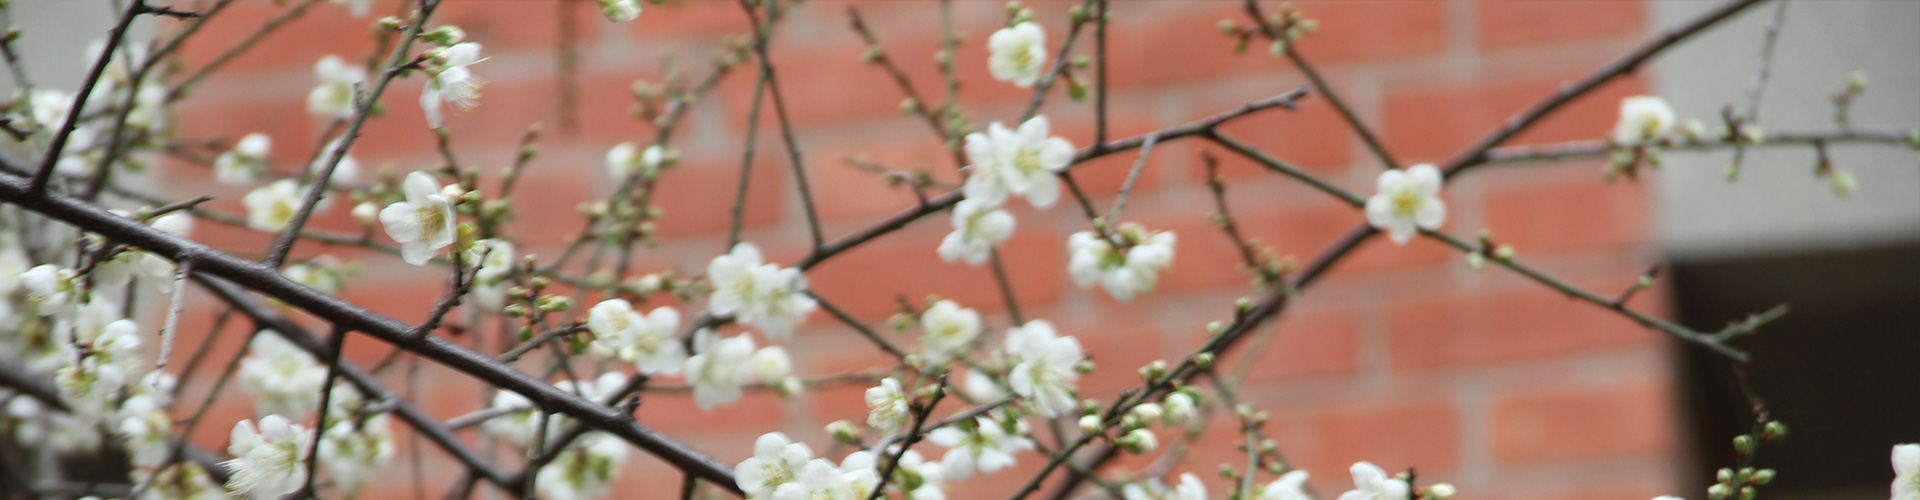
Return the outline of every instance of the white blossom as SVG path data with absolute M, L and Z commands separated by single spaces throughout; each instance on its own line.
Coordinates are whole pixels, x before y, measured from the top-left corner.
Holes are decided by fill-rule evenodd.
M 599 0 L 601 10 L 604 17 L 611 22 L 622 23 L 634 21 L 643 9 L 643 3 L 639 0 Z
M 923 354 L 928 362 L 936 365 L 944 363 L 964 353 L 971 344 L 983 331 L 980 314 L 972 309 L 963 308 L 951 300 L 940 300 L 921 314 L 920 325 L 923 331 L 922 342 Z
M 402 258 L 410 264 L 422 265 L 429 261 L 438 249 L 452 244 L 455 238 L 455 219 L 453 205 L 442 193 L 440 187 L 431 175 L 421 172 L 409 173 L 404 182 L 405 201 L 394 203 L 383 209 L 379 215 L 389 236 L 396 241 L 402 243 Z
M 538 431 L 542 418 L 530 400 L 518 393 L 508 390 L 501 390 L 494 395 L 490 409 L 507 411 L 482 423 L 482 430 L 490 434 L 503 438 L 518 448 L 526 448 L 531 445 Z
M 145 391 L 145 393 L 132 396 L 122 402 L 116 413 L 118 422 L 114 429 L 116 435 L 120 438 L 128 453 L 130 464 L 136 467 L 157 467 L 165 460 L 170 449 L 168 438 L 171 437 L 172 421 L 165 408 L 166 392 Z M 136 384 L 131 388 L 138 388 L 141 384 Z
M 509 284 L 508 279 L 514 270 L 516 251 L 513 243 L 503 239 L 489 238 L 477 241 L 469 247 L 467 257 L 469 262 L 477 262 L 472 289 L 469 294 L 483 311 L 499 311 L 505 304 L 505 291 Z
M 815 459 L 804 464 L 796 475 L 794 480 L 783 483 L 776 488 L 770 498 L 777 500 L 864 500 L 864 497 L 856 497 L 854 487 L 847 474 L 830 462 L 822 459 Z
M 1902 444 L 1892 447 L 1891 461 L 1895 473 L 1895 477 L 1890 487 L 1892 500 L 1913 500 L 1920 499 L 1920 444 Z
M 729 253 L 714 258 L 707 267 L 707 277 L 714 289 L 709 299 L 709 309 L 716 314 L 730 314 L 738 321 L 756 326 L 771 339 L 789 340 L 796 326 L 817 307 L 817 302 L 806 293 L 807 280 L 800 270 L 763 262 L 760 251 L 750 243 L 743 242 L 734 246 Z
M 214 484 L 208 472 L 198 464 L 188 461 L 176 462 L 173 466 L 153 470 L 136 468 L 129 473 L 133 483 L 149 485 L 145 491 L 135 497 L 135 500 L 225 500 L 229 499 L 225 492 Z
M 1196 403 L 1192 395 L 1184 391 L 1176 391 L 1166 397 L 1164 403 L 1166 425 L 1173 426 L 1185 425 L 1196 417 Z
M 343 263 L 331 255 L 321 255 L 305 262 L 290 265 L 281 272 L 290 280 L 327 294 L 337 294 L 344 289 L 347 278 Z
M 1404 480 L 1390 476 L 1382 469 L 1368 462 L 1362 461 L 1354 464 L 1351 468 L 1355 489 L 1342 494 L 1337 500 L 1408 500 L 1410 496 L 1410 485 Z
M 289 225 L 302 203 L 301 190 L 294 179 L 283 179 L 251 191 L 241 199 L 247 210 L 247 223 L 250 228 L 263 231 L 278 231 Z
M 944 237 L 938 249 L 939 255 L 947 262 L 962 260 L 972 265 L 978 265 L 985 261 L 999 244 L 1010 237 L 1015 227 L 1015 220 L 1009 213 L 986 201 L 971 199 L 963 199 L 954 207 L 952 215 L 953 232 Z
M 1130 301 L 1135 295 L 1152 291 L 1156 287 L 1159 273 L 1171 266 L 1175 254 L 1176 236 L 1172 231 L 1149 232 L 1135 225 L 1128 224 L 1121 227 L 1117 236 L 1130 243 L 1125 249 L 1117 248 L 1113 242 L 1091 231 L 1078 232 L 1070 235 L 1068 243 L 1070 276 L 1079 286 L 1088 287 L 1097 283 L 1116 300 L 1123 302 Z
M 54 379 L 62 402 L 70 414 L 90 427 L 104 418 L 111 405 L 111 400 L 127 382 L 128 374 L 118 366 L 105 362 L 100 356 L 86 356 L 73 363 L 55 370 Z
M 599 303 L 589 310 L 587 326 L 595 338 L 589 346 L 592 353 L 605 359 L 614 359 L 635 365 L 640 373 L 649 375 L 679 373 L 687 357 L 681 342 L 674 334 L 682 320 L 678 311 L 670 307 L 661 307 L 643 315 L 633 309 L 630 303 L 622 299 L 611 299 Z
M 452 103 L 460 110 L 464 111 L 477 105 L 480 89 L 485 83 L 473 74 L 467 67 L 484 59 L 480 57 L 481 44 L 473 42 L 466 42 L 436 50 L 436 55 L 444 64 L 427 84 L 421 95 L 421 105 L 431 129 L 442 128 L 441 110 L 443 101 Z
M 73 93 L 57 89 L 37 88 L 32 91 L 28 104 L 29 110 L 28 116 L 43 130 L 50 132 L 63 125 L 66 116 L 70 111 L 75 97 Z
M 552 500 L 590 500 L 606 496 L 628 453 L 627 446 L 619 440 L 602 432 L 589 432 L 579 438 L 559 454 L 554 460 L 540 470 L 535 480 L 537 488 L 544 498 Z
M 755 347 L 752 339 L 743 335 L 718 340 L 710 330 L 703 330 L 695 334 L 695 353 L 686 360 L 686 375 L 693 388 L 695 400 L 702 410 L 709 410 L 716 405 L 734 402 L 740 397 L 743 384 L 754 375 L 750 361 Z
M 174 211 L 154 218 L 149 221 L 149 226 L 164 233 L 178 237 L 187 237 L 193 226 L 193 220 L 192 215 L 184 211 Z
M 262 133 L 251 133 L 241 138 L 236 144 L 233 150 L 225 152 L 216 158 L 214 170 L 216 180 L 222 184 L 239 185 L 254 182 L 265 174 L 270 161 L 271 145 L 270 137 Z
M 1051 417 L 1067 414 L 1078 408 L 1075 384 L 1079 376 L 1076 366 L 1085 356 L 1080 343 L 1073 336 L 1057 336 L 1052 325 L 1044 320 L 1032 320 L 1024 325 L 1011 329 L 1006 336 L 1005 352 L 1014 366 L 1009 376 L 1009 384 L 1013 391 L 1028 400 L 1040 414 Z
M 982 370 L 974 369 L 968 369 L 964 375 L 963 388 L 970 397 L 977 401 L 996 401 L 1005 398 L 1009 395 L 1003 386 Z
M 370 482 L 380 476 L 393 457 L 395 445 L 388 414 L 383 413 L 362 419 L 349 417 L 333 421 L 320 439 L 318 455 L 322 469 L 327 471 L 335 486 L 349 497 L 355 496 Z
M 1293 470 L 1282 475 L 1262 488 L 1259 495 L 1259 500 L 1312 500 L 1304 491 L 1304 482 L 1310 478 L 1308 472 L 1304 470 Z
M 1191 473 L 1183 473 L 1180 477 L 1180 484 L 1176 487 L 1170 488 L 1158 478 L 1150 478 L 1144 481 L 1130 483 L 1125 486 L 1122 491 L 1125 500 L 1207 500 L 1205 488 L 1197 476 Z
M 65 311 L 70 304 L 70 298 L 74 291 L 73 279 L 76 275 L 72 270 L 49 264 L 43 264 L 29 269 L 20 276 L 19 286 L 25 290 L 28 304 L 32 306 L 42 315 L 52 315 Z
M 343 183 L 351 183 L 357 180 L 359 169 L 359 163 L 350 154 L 340 153 L 342 156 L 338 163 L 334 165 L 333 174 L 327 178 L 329 185 L 337 186 Z M 322 153 L 316 156 L 308 169 L 316 175 L 324 171 L 332 157 L 344 144 L 343 138 L 335 138 L 327 143 L 322 149 Z
M 309 93 L 307 103 L 310 114 L 320 117 L 342 119 L 351 117 L 355 110 L 355 87 L 366 82 L 367 76 L 364 68 L 349 65 L 338 56 L 328 55 L 317 61 L 314 72 L 320 83 Z
M 1058 199 L 1060 190 L 1056 175 L 1070 166 L 1074 153 L 1072 145 L 1065 139 L 1051 136 L 1050 124 L 1046 116 L 1037 116 L 1023 123 L 1016 129 L 1009 129 L 999 122 L 993 122 L 986 133 L 975 132 L 966 136 L 965 151 L 969 160 L 968 176 L 962 188 L 966 198 L 978 200 L 990 206 L 998 206 L 1011 194 L 1023 195 L 1034 207 L 1045 208 L 1052 206 Z
M 255 500 L 269 500 L 294 492 L 303 486 L 307 471 L 305 464 L 312 437 L 303 427 L 289 422 L 279 415 L 268 415 L 260 420 L 257 431 L 253 420 L 241 420 L 232 430 L 228 453 L 235 458 L 222 463 L 232 475 L 226 484 L 231 491 L 248 495 Z
M 1391 169 L 1384 172 L 1377 179 L 1377 193 L 1366 201 L 1365 208 L 1368 221 L 1374 228 L 1387 231 L 1390 238 L 1397 244 L 1405 244 L 1419 229 L 1436 230 L 1444 223 L 1447 213 L 1446 207 L 1439 197 L 1443 181 L 1440 172 L 1430 164 L 1419 164 L 1405 170 Z
M 982 474 L 990 474 L 1014 465 L 1016 460 L 1012 454 L 1033 449 L 1033 443 L 1027 438 L 1009 433 L 1002 425 L 988 417 L 978 417 L 970 428 L 959 425 L 940 427 L 928 433 L 927 440 L 951 449 L 942 457 L 941 472 L 945 480 L 954 481 L 965 479 L 977 471 Z
M 254 397 L 256 415 L 279 415 L 304 416 L 318 407 L 319 391 L 325 384 L 326 368 L 315 360 L 310 354 L 291 343 L 272 330 L 263 330 L 255 334 L 250 344 L 247 358 L 243 359 L 237 375 L 242 389 Z
M 1048 57 L 1044 32 L 1038 24 L 1029 21 L 1001 29 L 990 36 L 988 46 L 990 50 L 989 67 L 992 76 L 997 80 L 1010 82 L 1022 88 L 1030 87 L 1038 81 L 1045 70 Z
M 893 377 L 888 377 L 883 379 L 879 385 L 866 390 L 864 398 L 869 410 L 867 421 L 869 425 L 888 434 L 898 433 L 905 428 L 909 415 L 908 397 L 903 390 L 900 381 Z
M 737 485 L 752 499 L 768 498 L 781 486 L 797 479 L 798 473 L 812 457 L 811 449 L 803 443 L 795 443 L 783 433 L 774 432 L 761 435 L 755 443 L 753 456 L 744 460 L 737 465 L 734 472 Z
M 1614 127 L 1613 138 L 1615 144 L 1624 146 L 1640 144 L 1663 138 L 1673 130 L 1676 121 L 1674 109 L 1662 98 L 1655 96 L 1630 96 L 1621 101 L 1619 120 Z
M 747 359 L 747 365 L 753 369 L 753 379 L 765 385 L 773 385 L 777 387 L 789 379 L 793 379 L 793 358 L 787 358 L 787 350 L 778 346 L 765 346 L 753 352 L 753 358 Z M 798 381 L 792 381 L 797 385 Z
M 669 153 L 659 144 L 649 146 L 642 150 L 634 142 L 625 142 L 616 145 L 607 152 L 605 162 L 610 178 L 617 182 L 623 181 L 629 177 L 638 174 L 644 179 L 650 179 L 657 175 L 668 161 Z

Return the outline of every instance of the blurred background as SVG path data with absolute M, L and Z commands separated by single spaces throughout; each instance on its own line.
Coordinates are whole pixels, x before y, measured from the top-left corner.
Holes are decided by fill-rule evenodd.
M 1728 439 L 1746 431 L 1752 417 L 1718 359 L 1501 270 L 1471 271 L 1457 252 L 1420 238 L 1401 248 L 1376 237 L 1308 292 L 1236 356 L 1258 355 L 1240 395 L 1273 415 L 1268 432 L 1321 493 L 1348 490 L 1346 467 L 1359 459 L 1457 485 L 1466 499 L 1702 498 L 1713 469 L 1733 463 Z M 1742 345 L 1755 354 L 1754 383 L 1794 435 L 1760 462 L 1781 471 L 1770 499 L 1877 498 L 1891 478 L 1886 451 L 1894 443 L 1920 441 L 1920 286 L 1920 171 L 1911 148 L 1835 145 L 1830 158 L 1860 180 L 1851 199 L 1839 199 L 1814 175 L 1810 148 L 1753 149 L 1736 184 L 1721 176 L 1731 152 L 1667 153 L 1665 168 L 1631 181 L 1602 181 L 1603 159 L 1483 168 L 1448 184 L 1449 232 L 1465 236 L 1485 228 L 1532 264 L 1604 295 L 1623 289 L 1654 265 L 1663 269 L 1656 286 L 1631 306 L 1707 331 L 1783 302 L 1794 311 Z M 529 124 L 545 125 L 510 227 L 524 252 L 552 255 L 582 227 L 576 206 L 609 192 L 602 156 L 616 142 L 652 140 L 654 126 L 634 117 L 633 83 L 663 81 L 674 58 L 682 78 L 704 78 L 725 37 L 748 32 L 738 3 L 722 0 L 669 0 L 627 24 L 606 23 L 591 0 L 450 0 L 434 23 L 459 25 L 489 58 L 472 69 L 488 82 L 478 108 L 446 118 L 459 159 L 490 174 L 510 163 Z M 1296 44 L 1404 162 L 1441 161 L 1511 114 L 1718 2 L 1611 0 L 1294 1 L 1321 29 Z M 940 4 L 930 0 L 807 0 L 778 30 L 772 51 L 828 238 L 866 226 L 916 203 L 914 195 L 846 162 L 854 157 L 958 179 L 937 137 L 898 108 L 901 94 L 880 67 L 865 64 L 847 10 L 857 8 L 924 96 L 943 96 L 933 56 L 940 44 Z M 1124 305 L 1067 280 L 1065 236 L 1087 225 L 1069 206 L 1042 213 L 1014 203 L 1020 227 L 1002 250 L 1024 311 L 1084 340 L 1100 368 L 1083 383 L 1083 395 L 1107 401 L 1136 382 L 1139 365 L 1188 354 L 1251 286 L 1225 236 L 1212 226 L 1199 143 L 1189 139 L 1154 149 L 1126 218 L 1179 234 L 1178 258 L 1155 292 Z M 241 0 L 184 46 L 184 68 L 197 68 L 293 8 L 305 10 L 193 89 L 174 117 L 178 140 L 228 143 L 249 132 L 269 133 L 282 172 L 307 161 L 328 123 L 304 111 L 316 60 L 331 53 L 356 62 L 375 48 L 369 24 L 400 6 L 379 0 L 365 19 L 332 2 Z M 1240 1 L 1115 1 L 1110 35 L 1110 138 L 1170 127 L 1307 84 L 1297 70 L 1256 48 L 1241 56 L 1215 26 L 1224 18 L 1248 24 Z M 1853 124 L 1911 126 L 1920 120 L 1920 2 L 1826 0 L 1789 3 L 1760 116 L 1767 131 L 1832 129 L 1830 94 L 1863 69 L 1873 82 L 1853 108 Z M 636 255 L 636 271 L 696 274 L 723 248 L 753 86 L 751 71 L 735 71 L 696 104 L 675 137 L 684 159 L 661 176 L 659 247 Z M 1662 95 L 1685 117 L 1715 124 L 1723 106 L 1743 106 L 1773 4 L 1760 5 L 1578 101 L 1509 144 L 1605 138 L 1623 96 Z M 808 276 L 818 293 L 877 327 L 905 300 L 936 294 L 981 310 L 997 331 L 1009 324 L 990 270 L 942 262 L 933 250 L 950 225 L 934 216 L 815 268 Z M 683 394 L 646 394 L 641 421 L 731 464 L 749 455 L 754 436 L 776 429 L 823 447 L 825 423 L 864 416 L 863 384 L 815 388 L 790 399 L 762 391 L 705 414 Z M 1308 258 L 1364 218 L 1324 195 L 1222 154 L 1231 206 L 1243 229 L 1284 254 Z M 1355 191 L 1370 192 L 1380 166 L 1329 106 L 1315 95 L 1298 111 L 1270 111 L 1227 125 L 1223 131 Z M 102 37 L 117 9 L 106 1 L 14 1 L 27 66 L 42 86 L 77 87 L 89 42 Z M 804 254 L 808 235 L 791 173 L 767 116 L 754 161 L 745 237 L 785 264 Z M 1032 94 L 987 76 L 985 38 L 1007 18 L 1001 1 L 954 0 L 962 103 L 976 124 L 1017 119 Z M 416 104 L 421 78 L 399 80 L 353 150 L 365 178 L 429 168 L 441 161 Z M 359 263 L 345 297 L 405 321 L 419 321 L 445 285 L 442 273 L 363 250 L 302 243 L 296 255 L 332 254 Z M 791 347 L 799 374 L 824 375 L 888 365 L 890 359 L 825 314 L 816 314 Z M 484 388 L 449 371 L 421 365 L 414 377 L 390 374 L 394 387 L 413 387 L 430 413 L 451 418 L 484 404 Z M 240 212 L 240 190 L 213 183 L 204 166 L 174 160 L 149 179 L 155 192 L 216 195 L 212 208 Z M 1231 419 L 1217 414 L 1183 468 L 1210 478 L 1220 463 L 1242 463 Z M 615 491 L 621 497 L 664 498 L 678 491 L 679 474 L 636 451 Z M 1092 107 L 1055 91 L 1044 108 L 1058 134 L 1083 147 L 1092 139 Z M 1134 157 L 1123 153 L 1075 170 L 1099 207 L 1109 205 Z M 1002 497 L 1045 460 L 1028 453 L 1012 473 L 959 483 L 960 498 Z M 248 407 L 238 394 L 222 399 L 195 440 L 217 450 Z M 265 248 L 267 236 L 202 222 L 195 238 L 244 253 Z M 1072 1 L 1026 1 L 1058 48 Z M 429 448 L 423 456 L 430 495 L 458 474 L 457 464 Z M 367 497 L 411 498 L 405 458 Z M 183 319 L 182 332 L 204 332 L 219 311 L 206 296 Z M 387 356 L 385 344 L 354 337 L 348 356 L 368 364 Z M 339 203 L 317 225 L 358 232 Z M 180 26 L 164 19 L 140 26 L 147 36 Z M 216 355 L 239 351 L 237 335 L 225 335 Z

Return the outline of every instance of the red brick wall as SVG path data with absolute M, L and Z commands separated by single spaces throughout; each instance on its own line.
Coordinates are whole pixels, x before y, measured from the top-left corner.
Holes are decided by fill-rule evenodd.
M 1284 454 L 1311 472 L 1320 492 L 1345 491 L 1347 465 L 1367 459 L 1391 470 L 1417 466 L 1422 483 L 1452 481 L 1467 498 L 1536 499 L 1643 498 L 1671 491 L 1679 461 L 1667 345 L 1660 335 L 1499 270 L 1471 271 L 1457 253 L 1422 239 L 1400 248 L 1376 237 L 1307 293 L 1276 323 L 1242 394 L 1274 416 L 1269 429 Z M 1295 1 L 1321 30 L 1297 44 L 1403 161 L 1438 161 L 1561 83 L 1604 63 L 1653 31 L 1640 1 Z M 629 116 L 631 82 L 661 77 L 660 57 L 676 53 L 695 76 L 722 35 L 744 32 L 745 18 L 731 0 L 681 1 L 649 7 L 634 24 L 609 25 L 583 0 L 574 10 L 580 54 L 578 128 L 561 129 L 554 57 L 560 4 L 532 0 L 451 1 L 437 21 L 460 25 L 491 57 L 474 70 L 489 81 L 478 109 L 447 118 L 460 159 L 489 173 L 510 162 L 527 124 L 544 121 L 548 131 L 518 195 L 519 220 L 509 226 L 523 249 L 551 257 L 582 222 L 574 207 L 607 192 L 600 156 L 617 141 L 649 141 L 655 128 Z M 1003 250 L 1025 311 L 1083 339 L 1099 364 L 1084 392 L 1105 401 L 1136 381 L 1135 368 L 1153 359 L 1176 359 L 1199 345 L 1205 322 L 1226 317 L 1232 300 L 1251 291 L 1224 236 L 1211 226 L 1198 143 L 1189 139 L 1156 148 L 1126 218 L 1180 234 L 1179 258 L 1156 292 L 1124 306 L 1066 280 L 1065 236 L 1087 225 L 1070 206 L 1039 212 L 1015 203 L 1019 229 Z M 860 63 L 861 42 L 847 26 L 846 7 L 857 6 L 924 93 L 940 95 L 932 54 L 940 42 L 934 1 L 810 1 L 780 29 L 773 52 L 829 238 L 864 226 L 913 204 L 913 197 L 841 162 L 852 155 L 956 178 L 950 161 L 924 124 L 897 111 L 899 93 L 879 68 Z M 1656 259 L 1643 187 L 1600 181 L 1597 161 L 1484 170 L 1448 186 L 1449 231 L 1465 236 L 1486 227 L 1530 262 L 1598 291 L 1618 291 Z M 1224 17 L 1244 21 L 1239 2 L 1117 2 L 1111 34 L 1110 136 L 1121 137 L 1173 125 L 1306 84 L 1297 71 L 1257 49 L 1236 56 L 1214 26 Z M 254 131 L 271 134 L 281 163 L 304 161 L 324 125 L 302 110 L 314 60 L 327 53 L 355 59 L 372 49 L 365 20 L 324 2 L 199 87 L 178 120 L 184 136 L 233 138 Z M 743 70 L 698 105 L 677 135 L 684 161 L 662 176 L 661 248 L 637 255 L 635 270 L 696 273 L 722 249 L 753 81 Z M 1008 321 L 988 270 L 944 263 L 933 250 L 949 225 L 942 214 L 822 264 L 809 275 L 820 294 L 879 326 L 896 298 L 939 294 L 981 310 L 1001 329 Z M 648 395 L 639 418 L 731 464 L 749 454 L 753 436 L 778 428 L 820 446 L 824 423 L 865 413 L 859 386 L 817 390 L 787 401 L 763 392 L 703 415 L 682 395 Z M 1307 258 L 1364 217 L 1323 195 L 1223 154 L 1234 212 L 1248 233 L 1284 253 Z M 1273 111 L 1234 123 L 1223 130 L 1356 191 L 1369 192 L 1380 167 L 1324 101 L 1315 96 L 1298 112 Z M 771 127 L 761 133 L 744 235 L 784 263 L 802 255 L 808 236 L 789 168 Z M 415 268 L 370 252 L 302 243 L 301 255 L 329 252 L 361 261 L 347 298 L 403 320 L 418 321 L 444 284 L 438 269 Z M 398 82 L 354 151 L 368 172 L 425 169 L 439 159 L 417 107 L 418 78 Z M 967 111 L 979 122 L 1016 119 L 1031 95 L 986 75 L 984 39 L 1005 16 L 1000 2 L 960 0 L 955 13 L 967 38 L 957 56 Z M 884 365 L 887 358 L 823 313 L 815 314 L 792 348 L 800 373 L 823 374 Z M 1606 86 L 1519 139 L 1536 142 L 1603 137 L 1619 97 L 1644 92 L 1644 75 Z M 251 0 L 232 8 L 185 48 L 188 68 L 212 58 L 280 8 Z M 474 408 L 481 390 L 444 369 L 421 370 L 428 411 L 449 418 Z M 1220 419 L 1184 469 L 1201 472 L 1217 495 L 1228 488 L 1211 473 L 1221 462 L 1242 463 L 1230 422 Z M 620 484 L 623 497 L 664 498 L 678 486 L 679 475 L 636 451 Z M 1133 155 L 1119 155 L 1075 171 L 1101 207 L 1109 205 Z M 1045 108 L 1059 134 L 1082 146 L 1092 139 L 1092 107 L 1055 98 Z M 1065 34 L 1067 1 L 1029 1 L 1055 48 Z M 195 437 L 217 449 L 245 406 L 228 402 Z M 202 223 L 199 237 L 249 252 L 264 247 L 265 239 Z M 1018 486 L 999 477 L 961 483 L 965 497 L 990 497 Z M 177 190 L 214 190 L 219 208 L 237 209 L 240 192 L 184 179 Z M 369 363 L 388 351 L 375 341 L 355 338 L 348 354 Z M 429 451 L 430 479 L 454 475 L 452 462 Z M 403 473 L 380 482 L 396 499 L 411 494 Z M 340 206 L 320 226 L 356 231 Z M 1653 292 L 1638 305 L 1659 312 L 1663 298 Z M 1043 457 L 1021 455 L 1022 471 L 1036 470 Z M 188 315 L 188 324 L 211 321 L 209 309 Z

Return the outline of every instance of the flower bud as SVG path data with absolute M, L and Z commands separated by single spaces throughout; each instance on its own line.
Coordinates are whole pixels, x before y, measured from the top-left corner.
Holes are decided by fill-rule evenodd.
M 377 220 L 377 214 L 379 209 L 371 202 L 361 202 L 353 207 L 351 214 L 354 220 L 364 226 L 372 226 Z
M 1740 435 L 1733 438 L 1733 446 L 1736 452 L 1742 455 L 1746 455 L 1751 454 L 1755 446 L 1755 439 L 1750 435 Z
M 1856 179 L 1850 171 L 1838 169 L 1833 169 L 1827 175 L 1830 186 L 1835 195 L 1842 198 L 1847 198 L 1851 196 L 1855 190 L 1856 186 Z
M 1772 469 L 1761 469 L 1752 473 L 1752 483 L 1759 485 L 1765 485 L 1770 483 L 1776 476 L 1776 471 Z
M 1449 483 L 1439 483 L 1427 488 L 1427 498 L 1430 500 L 1446 500 L 1454 496 L 1457 492 L 1456 488 Z
M 1778 441 L 1788 436 L 1788 429 L 1786 425 L 1779 421 L 1769 421 L 1763 426 L 1762 435 L 1763 440 L 1770 442 Z
M 1084 435 L 1095 435 L 1103 433 L 1104 429 L 1104 425 L 1101 419 L 1096 415 L 1084 415 L 1078 419 L 1079 428 Z
M 1216 359 L 1215 355 L 1209 351 L 1196 354 L 1193 358 L 1193 362 L 1196 367 L 1203 370 L 1211 369 Z
M 1708 497 L 1713 500 L 1725 500 L 1732 493 L 1730 487 L 1723 483 L 1715 484 L 1708 488 Z
M 571 300 L 569 297 L 556 295 L 548 295 L 540 298 L 537 304 L 539 308 L 542 312 L 554 313 L 568 311 L 571 307 Z
M 850 422 L 846 420 L 837 420 L 827 425 L 825 429 L 832 435 L 836 442 L 847 444 L 854 444 L 858 443 L 858 429 Z
M 1195 418 L 1196 406 L 1194 399 L 1190 394 L 1184 391 L 1176 391 L 1166 397 L 1164 401 L 1165 413 L 1164 424 L 1170 426 L 1177 426 L 1184 425 Z
M 1080 374 L 1088 374 L 1094 371 L 1095 367 L 1095 363 L 1090 359 L 1084 359 L 1074 365 L 1076 372 Z
M 1738 490 L 1738 495 L 1740 500 L 1753 500 L 1757 495 L 1757 489 L 1750 486 L 1742 487 Z
M 1139 374 L 1143 380 L 1150 381 L 1155 381 L 1160 379 L 1166 375 L 1167 369 L 1167 363 L 1163 360 L 1154 360 L 1139 369 Z
M 1157 447 L 1157 437 L 1149 430 L 1143 428 L 1133 430 L 1119 438 L 1116 442 L 1123 449 L 1130 453 L 1138 455 L 1153 452 Z
M 1131 412 L 1133 416 L 1137 417 L 1146 425 L 1150 425 L 1155 422 L 1162 421 L 1166 415 L 1161 405 L 1153 403 L 1144 403 L 1134 407 Z
M 1236 23 L 1232 19 L 1224 18 L 1218 22 L 1217 27 L 1222 34 L 1229 35 L 1236 35 L 1239 33 L 1239 29 Z

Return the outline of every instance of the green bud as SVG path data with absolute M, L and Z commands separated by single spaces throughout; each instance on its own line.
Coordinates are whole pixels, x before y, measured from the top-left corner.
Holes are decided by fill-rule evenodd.
M 1495 249 L 1494 256 L 1503 261 L 1510 261 L 1515 257 L 1516 251 L 1511 245 L 1500 245 Z
M 862 62 L 869 64 L 873 64 L 877 63 L 885 57 L 880 47 L 869 45 L 863 53 L 861 57 Z
M 527 309 L 522 305 L 518 304 L 511 304 L 503 307 L 502 312 L 505 315 L 511 318 L 518 318 L 525 317 L 528 313 Z M 524 337 L 522 340 L 526 340 Z
M 1078 419 L 1078 425 L 1083 435 L 1096 435 L 1104 432 L 1104 424 L 1098 416 L 1094 415 L 1084 415 Z
M 1207 331 L 1210 336 L 1218 336 L 1225 332 L 1227 327 L 1226 323 L 1217 320 L 1208 323 L 1206 326 Z
M 1723 483 L 1710 486 L 1708 490 L 1708 497 L 1712 500 L 1725 500 L 1732 492 L 1730 487 Z
M 1716 480 L 1720 482 L 1727 482 L 1732 480 L 1734 472 L 1731 468 L 1722 468 L 1716 471 Z
M 1466 255 L 1466 261 L 1468 266 L 1471 270 L 1478 271 L 1482 270 L 1485 265 L 1485 256 L 1478 252 L 1471 252 Z
M 918 100 L 911 97 L 907 97 L 902 99 L 899 105 L 900 112 L 904 114 L 913 114 L 918 112 L 920 105 Z
M 1788 429 L 1786 425 L 1779 421 L 1769 421 L 1763 426 L 1762 435 L 1763 440 L 1770 442 L 1775 442 L 1786 438 L 1788 434 Z
M 1769 484 L 1776 476 L 1776 471 L 1772 469 L 1761 469 L 1754 472 L 1752 476 L 1752 480 L 1754 484 L 1763 485 Z
M 571 299 L 565 296 L 553 295 L 540 297 L 537 305 L 542 312 L 554 313 L 568 311 L 571 307 Z
M 1075 370 L 1081 374 L 1090 374 L 1095 368 L 1095 363 L 1090 359 L 1083 359 L 1075 365 Z
M 1196 367 L 1203 370 L 1211 369 L 1216 359 L 1215 354 L 1208 352 L 1203 352 L 1193 356 L 1193 362 Z
M 1139 374 L 1142 379 L 1150 382 L 1158 380 L 1165 376 L 1168 368 L 1167 363 L 1163 360 L 1155 360 L 1139 368 Z
M 1228 35 L 1236 35 L 1239 33 L 1239 29 L 1236 23 L 1231 18 L 1222 18 L 1217 25 L 1218 30 L 1223 34 Z
M 1276 57 L 1281 57 L 1285 55 L 1288 49 L 1288 45 L 1286 41 L 1282 40 L 1274 40 L 1269 44 L 1268 51 L 1271 56 Z
M 1757 489 L 1750 486 L 1742 487 L 1738 490 L 1738 495 L 1740 500 L 1753 500 L 1757 495 Z
M 1742 455 L 1751 454 L 1755 446 L 1755 439 L 1750 435 L 1740 435 L 1733 438 L 1733 446 L 1736 452 Z
M 1153 452 L 1157 447 L 1157 438 L 1149 429 L 1135 429 L 1120 437 L 1116 442 L 1120 447 L 1130 453 L 1138 455 Z
M 1867 74 L 1862 70 L 1855 70 L 1848 75 L 1847 87 L 1846 91 L 1850 94 L 1859 94 L 1868 86 L 1869 82 Z
M 1448 483 L 1439 483 L 1427 488 L 1427 498 L 1430 500 L 1446 500 L 1454 496 L 1457 492 L 1456 488 Z
M 896 331 L 904 331 L 912 327 L 914 323 L 914 319 L 911 315 L 904 313 L 898 313 L 891 316 L 889 320 L 889 327 Z
M 826 426 L 826 430 L 833 436 L 836 442 L 847 444 L 855 444 L 859 442 L 858 433 L 858 429 L 850 422 L 846 420 L 836 420 Z

